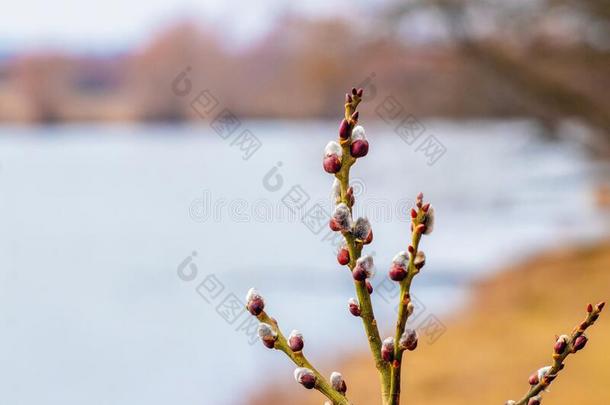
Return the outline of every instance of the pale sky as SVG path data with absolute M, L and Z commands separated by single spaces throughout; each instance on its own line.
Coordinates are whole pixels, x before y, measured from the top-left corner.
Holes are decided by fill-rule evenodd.
M 309 0 L 298 2 L 287 0 L 102 0 L 95 1 L 76 0 L 15 0 L 5 2 L 0 17 L 0 51 L 19 51 L 51 47 L 65 50 L 88 51 L 122 50 L 142 42 L 154 31 L 177 19 L 188 17 L 226 33 L 227 39 L 243 42 L 262 35 L 277 16 L 290 12 L 312 15 L 327 15 L 380 4 L 386 0 Z

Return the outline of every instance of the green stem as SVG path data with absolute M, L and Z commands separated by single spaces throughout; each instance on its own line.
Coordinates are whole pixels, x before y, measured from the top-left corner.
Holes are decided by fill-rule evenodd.
M 422 222 L 425 215 L 420 208 L 418 215 L 412 222 L 413 225 L 411 245 L 414 249 L 409 258 L 407 277 L 401 282 L 400 289 L 400 296 L 394 341 L 395 346 L 394 359 L 391 369 L 390 384 L 390 389 L 391 395 L 389 405 L 397 405 L 400 403 L 401 383 L 401 376 L 403 349 L 400 348 L 398 343 L 405 330 L 409 314 L 407 308 L 410 301 L 410 289 L 413 278 L 419 273 L 419 269 L 415 268 L 414 260 L 418 250 L 419 243 L 421 239 L 421 233 L 416 230 L 418 224 Z

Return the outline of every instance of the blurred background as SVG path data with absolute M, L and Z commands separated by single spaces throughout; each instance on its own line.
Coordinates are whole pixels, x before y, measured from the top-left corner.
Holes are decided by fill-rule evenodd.
M 256 338 L 256 326 L 241 308 L 247 289 L 256 285 L 286 334 L 295 327 L 304 332 L 308 356 L 323 371 L 342 370 L 356 404 L 379 404 L 375 377 L 361 326 L 346 310 L 348 298 L 354 295 L 350 277 L 335 261 L 338 239 L 327 229 L 332 178 L 321 170 L 322 147 L 337 136 L 345 92 L 354 86 L 366 89 L 360 116 L 372 148 L 352 171 L 358 213 L 371 219 L 376 239 L 367 249 L 378 266 L 373 299 L 382 334 L 389 333 L 395 314 L 396 289 L 385 275 L 392 258 L 409 241 L 408 213 L 419 190 L 436 206 L 437 230 L 422 242 L 428 264 L 413 285 L 418 305 L 412 324 L 425 337 L 403 379 L 414 404 L 503 403 L 526 392 L 528 374 L 549 362 L 553 335 L 568 332 L 579 320 L 586 303 L 607 300 L 610 283 L 610 5 L 603 0 L 417 1 L 376 0 L 287 2 L 278 0 L 90 2 L 22 0 L 4 8 L 0 21 L 0 234 L 0 403 L 23 404 L 322 404 L 323 398 L 294 384 L 289 359 L 265 349 Z M 556 382 L 549 403 L 609 403 L 607 349 L 610 330 L 603 316 L 587 348 Z M 438 364 L 460 364 L 460 372 Z

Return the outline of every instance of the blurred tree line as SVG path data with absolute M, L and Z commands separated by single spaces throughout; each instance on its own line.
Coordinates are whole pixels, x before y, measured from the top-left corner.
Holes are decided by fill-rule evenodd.
M 0 60 L 0 121 L 126 120 L 187 120 L 199 119 L 190 107 L 190 100 L 177 97 L 171 92 L 171 81 L 187 67 L 191 67 L 189 75 L 195 89 L 208 89 L 223 105 L 241 117 L 283 117 L 288 118 L 335 117 L 340 114 L 340 100 L 345 89 L 372 79 L 378 94 L 395 96 L 409 113 L 418 117 L 483 118 L 536 117 L 551 131 L 565 120 L 575 118 L 607 139 L 610 132 L 610 74 L 610 3 L 606 0 L 525 0 L 504 1 L 432 0 L 402 0 L 387 4 L 354 24 L 346 19 L 332 18 L 314 20 L 292 15 L 284 17 L 266 37 L 244 49 L 235 50 L 223 42 L 219 32 L 209 32 L 188 21 L 170 27 L 130 53 L 100 57 L 51 53 L 21 54 Z M 376 107 L 374 102 L 362 105 L 365 113 Z

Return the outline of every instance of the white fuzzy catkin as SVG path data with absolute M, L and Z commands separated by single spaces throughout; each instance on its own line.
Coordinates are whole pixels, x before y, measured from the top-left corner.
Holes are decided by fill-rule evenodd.
M 385 339 L 384 339 L 382 343 L 382 347 L 383 347 L 387 350 L 393 350 L 394 346 L 394 339 L 393 337 L 389 337 Z
M 366 140 L 365 130 L 364 129 L 361 125 L 357 125 L 352 131 L 351 138 L 352 142 L 356 141 L 357 140 Z
M 342 156 L 342 149 L 340 145 L 335 141 L 331 141 L 326 145 L 325 150 L 325 155 L 327 156 L 336 155 L 340 157 Z
M 246 302 L 250 302 L 255 299 L 263 299 L 259 292 L 254 288 L 250 288 L 247 293 L 246 298 Z
M 405 251 L 401 251 L 395 255 L 392 261 L 394 265 L 399 265 L 400 267 L 407 268 L 407 267 L 409 260 L 407 253 Z
M 341 391 L 343 383 L 343 377 L 341 373 L 334 371 L 336 372 L 332 372 L 330 377 L 330 381 L 332 388 L 338 391 Z
M 303 339 L 303 336 L 301 332 L 295 329 L 296 330 L 292 330 L 288 338 L 288 340 L 289 340 L 294 337 L 299 337 L 297 338 Z
M 269 324 L 264 323 L 260 323 L 258 327 L 258 333 L 259 337 L 263 338 L 268 337 L 275 337 L 278 335 L 277 334 Z
M 552 367 L 550 366 L 546 366 L 541 368 L 537 371 L 537 373 L 539 381 L 541 381 L 550 371 Z
M 365 240 L 368 236 L 371 230 L 371 225 L 368 219 L 360 217 L 356 221 L 353 231 L 354 237 L 361 240 Z
M 307 368 L 301 367 L 294 369 L 294 377 L 297 382 L 301 383 L 301 380 L 303 376 L 308 375 L 313 375 L 313 371 Z
M 344 230 L 348 230 L 351 226 L 351 212 L 348 206 L 344 203 L 341 203 L 336 206 L 333 216 L 334 219 L 340 227 Z
M 408 316 L 412 315 L 412 314 L 414 310 L 414 306 L 412 302 L 409 302 L 407 305 L 407 314 Z
M 416 331 L 412 329 L 406 329 L 399 339 L 399 347 L 403 349 L 407 349 L 408 347 L 412 345 L 418 340 L 418 336 Z
M 370 278 L 374 276 L 374 264 L 372 256 L 368 255 L 367 255 L 360 257 L 356 262 L 356 267 L 360 267 L 366 272 L 367 276 L 367 278 Z
M 425 264 L 426 258 L 425 253 L 422 251 L 418 251 L 415 256 L 413 264 L 417 267 L 423 266 Z
M 331 191 L 331 195 L 332 203 L 335 204 L 340 199 L 341 187 L 339 180 L 335 178 L 332 187 Z
M 350 297 L 348 301 L 348 305 L 354 305 L 359 307 L 359 303 L 357 299 L 353 297 Z

